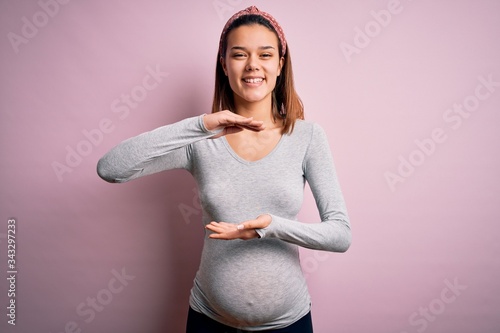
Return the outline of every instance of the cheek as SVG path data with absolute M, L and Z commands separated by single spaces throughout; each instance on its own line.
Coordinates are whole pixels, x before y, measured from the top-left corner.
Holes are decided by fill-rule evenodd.
M 228 78 L 230 85 L 233 90 L 239 85 L 242 74 L 245 72 L 245 65 L 243 62 L 239 62 L 235 61 L 236 62 L 231 62 L 227 63 L 227 65 L 226 69 Z
M 227 67 L 227 76 L 229 84 L 230 87 L 232 91 L 234 91 L 238 89 L 239 79 L 239 75 L 237 74 L 238 72 L 233 68 L 231 68 Z
M 278 76 L 280 73 L 280 67 L 279 63 L 272 63 L 274 64 L 269 64 L 266 68 L 267 73 L 272 75 L 274 76 Z
M 235 77 L 238 76 L 241 71 L 241 68 L 238 67 L 237 64 L 229 62 L 226 67 L 226 73 L 227 75 L 230 79 Z
M 279 68 L 275 67 L 272 67 L 267 69 L 267 75 L 269 79 L 272 79 L 273 83 L 276 83 L 276 81 L 279 75 Z
M 236 71 L 233 70 L 235 69 L 229 68 L 227 70 L 227 74 L 229 82 L 231 86 L 232 87 L 237 81 L 238 83 L 238 78 L 239 76 Z

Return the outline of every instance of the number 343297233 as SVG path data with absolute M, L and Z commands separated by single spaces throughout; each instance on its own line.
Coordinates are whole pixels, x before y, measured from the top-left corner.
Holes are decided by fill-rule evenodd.
M 9 218 L 7 227 L 8 227 L 7 241 L 8 245 L 8 266 L 10 270 L 14 270 L 16 267 L 16 263 L 15 259 L 16 255 L 16 220 L 14 219 L 10 219 Z

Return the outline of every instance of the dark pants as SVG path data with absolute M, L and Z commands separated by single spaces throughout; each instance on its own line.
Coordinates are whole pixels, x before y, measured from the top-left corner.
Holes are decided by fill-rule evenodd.
M 227 326 L 220 323 L 190 308 L 189 308 L 186 333 L 240 333 L 251 332 L 249 331 L 244 331 L 240 329 Z M 288 327 L 274 330 L 259 331 L 257 332 L 264 333 L 313 333 L 311 314 L 309 311 L 309 313 Z

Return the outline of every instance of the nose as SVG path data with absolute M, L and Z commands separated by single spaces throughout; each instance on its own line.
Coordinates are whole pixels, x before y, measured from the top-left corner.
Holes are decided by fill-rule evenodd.
M 256 56 L 253 55 L 248 57 L 248 61 L 246 66 L 246 70 L 248 71 L 252 71 L 259 70 L 259 65 L 258 60 Z

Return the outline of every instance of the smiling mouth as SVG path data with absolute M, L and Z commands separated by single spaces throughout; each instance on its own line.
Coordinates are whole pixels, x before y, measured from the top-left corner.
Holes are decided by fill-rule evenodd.
M 249 83 L 259 83 L 263 82 L 264 79 L 262 78 L 247 78 L 243 79 L 244 82 Z

